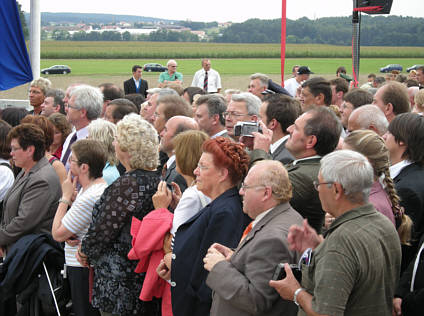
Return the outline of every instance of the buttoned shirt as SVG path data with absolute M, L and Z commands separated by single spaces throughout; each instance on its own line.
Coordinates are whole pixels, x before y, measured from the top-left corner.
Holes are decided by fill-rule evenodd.
M 75 129 L 68 135 L 63 145 L 63 148 L 62 153 L 66 153 L 68 147 L 71 139 L 74 136 L 75 132 L 77 136 L 77 140 L 84 139 L 86 139 L 88 136 L 88 126 L 85 127 L 77 131 L 75 131 Z M 66 161 L 65 164 L 66 171 L 69 171 L 70 166 L 69 165 L 69 161 Z
M 375 210 L 371 204 L 367 204 L 348 211 L 336 218 L 325 235 L 325 239 L 312 253 L 309 266 L 303 264 L 302 271 L 302 286 L 313 296 L 312 303 L 312 308 L 316 313 L 336 316 L 341 315 L 367 315 L 371 316 L 384 315 L 391 315 L 394 290 L 400 275 L 401 251 L 399 237 L 393 224 L 383 215 Z M 307 315 L 300 308 L 298 315 Z
M 219 73 L 213 69 L 208 70 L 208 93 L 215 93 L 219 91 L 217 90 L 222 88 L 221 83 L 221 79 Z M 193 86 L 198 87 L 203 89 L 204 87 L 205 70 L 202 68 L 196 72 L 193 78 L 192 85 L 190 86 Z

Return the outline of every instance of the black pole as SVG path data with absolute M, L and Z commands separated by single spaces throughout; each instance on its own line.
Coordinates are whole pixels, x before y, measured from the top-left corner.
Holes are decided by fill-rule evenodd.
M 360 51 L 360 15 L 358 11 L 353 10 L 352 19 L 352 64 L 353 68 L 354 86 L 358 86 L 359 78 Z M 353 5 L 354 9 L 359 7 L 358 6 L 358 1 L 360 0 L 353 0 Z

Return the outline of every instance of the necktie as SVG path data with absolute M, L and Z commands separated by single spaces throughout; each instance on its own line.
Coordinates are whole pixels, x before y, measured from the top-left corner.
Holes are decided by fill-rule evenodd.
M 77 139 L 77 134 L 76 131 L 70 140 L 69 144 L 66 151 L 61 160 L 64 165 L 66 165 L 70 155 L 71 151 L 71 146 Z
M 253 225 L 253 220 L 246 228 L 243 233 L 240 242 L 240 244 L 252 229 Z
M 208 73 L 206 70 L 205 74 L 203 88 L 206 93 L 208 92 Z

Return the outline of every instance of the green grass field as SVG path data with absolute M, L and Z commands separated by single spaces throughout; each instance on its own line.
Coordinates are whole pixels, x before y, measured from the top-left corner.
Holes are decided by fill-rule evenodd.
M 138 64 L 142 65 L 149 62 L 157 62 L 166 65 L 167 59 L 41 59 L 41 68 L 45 68 L 57 64 L 66 64 L 72 68 L 71 76 L 84 76 L 104 74 L 105 75 L 126 75 L 131 73 L 131 68 L 134 64 Z M 268 74 L 280 74 L 280 60 L 276 58 L 271 59 L 267 58 L 261 59 L 212 59 L 212 67 L 218 71 L 223 75 L 249 75 L 256 72 Z M 293 65 L 307 65 L 316 74 L 335 74 L 337 67 L 341 66 L 345 66 L 349 73 L 352 73 L 352 63 L 351 58 L 287 58 L 285 65 L 285 74 L 290 73 Z M 391 63 L 400 63 L 404 68 L 405 73 L 407 68 L 415 64 L 424 64 L 424 58 L 419 59 L 411 58 L 361 58 L 360 67 L 360 73 L 379 73 L 379 69 L 384 66 Z M 184 74 L 192 74 L 200 68 L 200 59 L 177 59 L 178 65 L 178 70 Z M 160 75 L 157 73 L 145 73 L 144 76 L 152 77 Z
M 197 58 L 207 57 L 212 58 L 280 58 L 280 44 L 207 43 L 157 42 L 101 42 L 41 41 L 41 58 L 62 59 L 69 59 L 78 58 L 83 59 L 92 58 L 115 59 L 131 59 L 138 58 L 142 59 Z M 351 54 L 351 46 L 340 46 L 313 44 L 287 44 L 286 58 L 349 58 Z M 361 47 L 361 56 L 365 58 L 424 58 L 424 49 L 420 47 Z

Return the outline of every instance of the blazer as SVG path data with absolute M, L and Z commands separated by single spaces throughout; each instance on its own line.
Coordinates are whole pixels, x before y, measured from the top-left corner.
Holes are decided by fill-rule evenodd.
M 313 186 L 313 181 L 317 180 L 320 167 L 320 158 L 313 158 L 299 161 L 294 166 L 293 164 L 285 165 L 293 188 L 293 196 L 290 202 L 291 206 L 305 218 L 308 219 L 308 223 L 320 234 L 324 223 L 325 212 L 322 209 L 318 193 Z
M 209 315 L 212 299 L 211 289 L 205 283 L 208 272 L 204 268 L 203 259 L 211 245 L 216 242 L 232 247 L 237 247 L 244 230 L 250 220 L 242 211 L 242 203 L 236 187 L 226 191 L 210 203 L 198 213 L 179 227 L 175 235 L 172 259 L 171 274 L 171 291 L 173 315 L 178 316 L 194 315 L 198 316 Z
M 60 181 L 54 169 L 45 157 L 44 157 L 32 167 L 26 176 L 23 170 L 19 173 L 13 185 L 4 198 L 2 222 L 0 232 L 0 246 L 9 247 L 24 235 L 35 233 L 47 233 L 51 234 L 52 223 L 56 212 L 59 200 L 62 194 Z
M 135 93 L 137 93 L 135 83 L 133 78 L 128 79 L 130 80 L 124 81 L 124 91 L 125 95 Z M 141 94 L 145 97 L 147 97 L 148 83 L 146 80 L 142 79 L 139 80 L 141 80 L 140 84 L 140 88 L 139 93 Z
M 401 199 L 400 203 L 404 208 L 406 214 L 410 217 L 413 222 L 412 237 L 411 246 L 406 245 L 402 245 L 402 264 L 401 271 L 404 271 L 416 254 L 418 247 L 418 242 L 424 234 L 424 167 L 416 163 L 412 163 L 402 169 L 400 173 L 393 179 L 397 193 Z
M 285 144 L 287 141 L 286 139 L 284 142 L 280 144 L 275 151 L 271 154 L 272 158 L 272 160 L 277 160 L 284 164 L 286 164 L 290 163 L 295 159 L 289 151 L 285 148 Z
M 187 185 L 186 181 L 181 174 L 179 174 L 176 170 L 176 162 L 174 159 L 174 161 L 171 165 L 166 171 L 164 179 L 168 184 L 171 184 L 171 182 L 174 182 L 178 184 L 182 193 L 184 192 L 187 187 Z
M 269 315 L 296 315 L 298 308 L 293 302 L 281 299 L 277 291 L 269 286 L 269 281 L 272 277 L 278 263 L 298 263 L 299 255 L 294 251 L 289 250 L 287 242 L 289 227 L 294 224 L 302 225 L 303 218 L 287 202 L 276 206 L 259 221 L 235 250 L 229 261 L 222 261 L 216 264 L 210 272 L 205 283 L 213 290 L 213 299 L 211 311 L 211 316 L 232 315 L 230 316 Z

